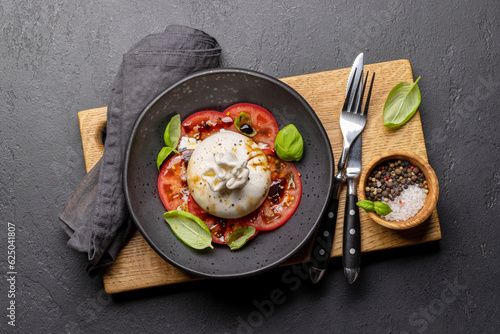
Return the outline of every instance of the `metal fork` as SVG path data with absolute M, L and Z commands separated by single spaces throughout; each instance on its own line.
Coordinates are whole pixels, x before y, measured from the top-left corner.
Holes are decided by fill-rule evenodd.
M 369 98 L 366 103 L 364 113 L 361 113 L 361 109 L 366 80 L 363 85 L 363 75 L 362 70 L 356 79 L 356 70 L 355 68 L 347 91 L 345 100 L 340 117 L 340 126 L 343 136 L 343 150 L 338 165 L 338 170 L 335 176 L 330 201 L 327 208 L 327 214 L 323 217 L 319 227 L 317 235 L 314 241 L 309 265 L 310 277 L 313 283 L 317 282 L 321 279 L 325 272 L 329 261 L 333 243 L 339 201 L 341 189 L 341 184 L 345 181 L 344 172 L 351 145 L 363 130 L 366 124 Z M 371 85 L 373 87 L 373 78 Z
M 366 86 L 367 81 L 366 79 L 362 87 L 361 86 L 363 82 L 363 72 L 356 81 L 356 69 L 354 71 L 353 79 L 346 94 L 346 98 L 341 113 L 339 123 L 343 137 L 343 150 L 338 165 L 338 171 L 335 177 L 341 181 L 345 178 L 343 175 L 350 148 L 354 141 L 363 130 L 366 124 L 368 108 L 366 103 L 364 113 L 361 113 L 362 105 L 362 100 Z M 355 93 L 351 97 L 353 86 L 356 82 Z M 367 72 L 368 77 L 369 72 Z

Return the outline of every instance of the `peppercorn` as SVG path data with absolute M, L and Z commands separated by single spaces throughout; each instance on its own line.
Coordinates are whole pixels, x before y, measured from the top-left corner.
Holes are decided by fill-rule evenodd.
M 391 161 L 387 161 L 375 167 L 370 174 L 365 186 L 365 192 L 367 199 L 374 201 L 392 201 L 411 185 L 416 185 L 421 188 L 424 188 L 428 193 L 428 186 L 424 176 L 421 172 L 419 168 L 414 166 L 409 162 L 405 160 L 393 160 Z

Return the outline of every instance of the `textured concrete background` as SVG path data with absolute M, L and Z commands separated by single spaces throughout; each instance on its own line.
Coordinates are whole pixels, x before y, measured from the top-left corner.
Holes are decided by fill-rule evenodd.
M 500 331 L 499 245 L 500 226 L 498 208 L 500 197 L 499 110 L 500 3 L 496 0 L 472 1 L 366 1 L 362 6 L 349 1 L 281 1 L 194 0 L 189 2 L 165 1 L 3 1 L 0 5 L 0 222 L 0 273 L 7 273 L 7 222 L 17 224 L 16 328 L 7 325 L 8 283 L 4 277 L 0 283 L 0 332 L 37 333 L 229 333 L 338 332 L 389 333 L 496 332 Z M 281 277 L 293 268 L 280 268 L 254 278 L 231 281 L 204 281 L 111 296 L 104 294 L 101 278 L 91 279 L 85 275 L 86 256 L 66 248 L 67 237 L 57 224 L 57 215 L 85 172 L 76 112 L 106 105 L 112 83 L 123 53 L 146 34 L 163 30 L 169 24 L 185 24 L 201 29 L 217 38 L 223 48 L 222 65 L 247 68 L 282 77 L 348 67 L 357 53 L 364 50 L 366 63 L 408 58 L 412 63 L 415 77 L 421 76 L 422 103 L 420 109 L 429 157 L 440 181 L 441 191 L 438 206 L 444 240 L 437 243 L 364 255 L 361 276 L 353 287 L 344 282 L 340 261 L 334 261 L 320 285 L 313 286 L 297 273 L 293 282 L 284 282 Z M 270 297 L 277 288 L 284 296 L 271 306 Z

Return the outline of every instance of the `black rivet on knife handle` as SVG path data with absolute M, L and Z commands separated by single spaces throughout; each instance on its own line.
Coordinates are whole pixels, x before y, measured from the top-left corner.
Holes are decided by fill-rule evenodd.
M 327 210 L 321 222 L 314 240 L 313 245 L 310 262 L 310 266 L 319 269 L 326 269 L 329 261 L 333 244 L 337 214 L 339 200 L 333 197 L 328 205 Z
M 358 200 L 357 196 L 351 194 L 347 196 L 344 218 L 343 239 L 343 254 L 342 259 L 344 268 L 347 268 L 359 270 L 360 266 L 361 254 L 360 226 L 359 211 L 356 204 Z

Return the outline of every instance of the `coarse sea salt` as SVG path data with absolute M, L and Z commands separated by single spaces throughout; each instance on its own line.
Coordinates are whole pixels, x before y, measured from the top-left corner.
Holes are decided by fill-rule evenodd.
M 392 200 L 388 201 L 387 203 L 393 211 L 389 214 L 383 217 L 387 220 L 394 221 L 403 221 L 408 219 L 416 215 L 423 206 L 427 195 L 424 188 L 421 188 L 417 185 L 409 185 L 408 188 L 401 192 L 401 194 Z

